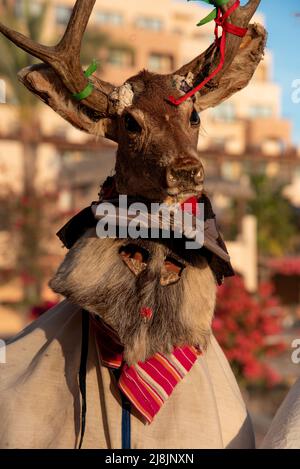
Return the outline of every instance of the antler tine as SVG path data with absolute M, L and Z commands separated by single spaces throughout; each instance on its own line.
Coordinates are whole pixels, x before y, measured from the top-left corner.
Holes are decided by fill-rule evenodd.
M 63 37 L 55 49 L 58 55 L 58 63 L 53 66 L 59 74 L 66 87 L 73 93 L 81 92 L 88 85 L 88 79 L 83 75 L 80 59 L 80 54 L 82 41 L 89 19 L 94 7 L 96 0 L 77 0 L 73 9 L 71 17 Z M 108 115 L 108 101 L 107 97 L 114 89 L 113 85 L 97 79 L 94 83 L 95 88 L 92 95 L 81 101 L 85 104 L 104 115 Z
M 200 82 L 219 64 L 219 53 L 214 43 L 203 53 L 194 59 L 189 63 L 185 65 L 175 72 L 176 74 L 185 76 L 188 72 L 192 72 L 195 77 L 194 83 Z M 231 65 L 239 49 L 242 39 L 239 37 L 228 33 L 226 48 L 225 63 L 222 70 L 209 84 L 208 86 L 203 88 L 199 93 L 202 95 L 217 87 L 220 79 Z M 228 21 L 240 27 L 246 28 L 260 3 L 260 0 L 249 0 L 245 6 L 237 8 L 231 15 Z M 233 6 L 236 0 L 231 0 L 225 5 L 221 6 L 223 13 Z
M 77 0 L 73 10 L 65 32 L 63 37 L 57 47 L 60 50 L 64 51 L 68 50 L 68 51 L 72 50 L 76 52 L 76 53 L 80 53 L 81 45 L 84 34 L 88 24 L 89 19 L 93 10 L 96 0 Z
M 260 0 L 249 0 L 245 6 L 241 6 L 233 12 L 229 20 L 231 22 L 239 26 L 244 28 L 248 27 L 249 23 L 253 16 L 260 3 Z M 224 73 L 231 64 L 237 52 L 242 41 L 242 38 L 231 34 L 229 34 L 227 39 L 225 64 L 220 76 Z M 235 0 L 230 0 L 227 4 L 221 7 L 224 12 L 232 6 L 235 2 Z
M 55 58 L 56 52 L 56 47 L 50 47 L 44 46 L 39 44 L 27 37 L 22 34 L 7 27 L 4 24 L 0 23 L 0 32 L 16 45 L 23 50 L 45 62 L 48 63 Z
M 20 48 L 52 67 L 61 79 L 63 83 L 72 94 L 79 93 L 85 89 L 88 84 L 88 80 L 83 73 L 80 61 L 80 55 L 82 39 L 85 31 L 96 0 L 77 0 L 73 9 L 71 17 L 64 35 L 62 39 L 57 46 L 51 47 L 39 44 L 28 38 L 22 34 L 11 29 L 0 23 L 0 32 Z M 91 95 L 84 99 L 82 103 L 94 110 L 101 116 L 107 116 L 109 109 L 109 103 L 108 96 L 114 88 L 111 84 L 95 79 L 94 85 L 94 89 Z
M 255 13 L 259 5 L 261 0 L 249 0 L 247 4 L 243 7 L 242 6 L 242 10 L 246 11 L 248 15 L 252 18 L 252 17 Z
M 233 12 L 229 20 L 231 22 L 241 27 L 247 28 L 253 16 L 259 5 L 261 0 L 249 0 L 245 6 L 241 6 Z M 226 52 L 225 64 L 219 78 L 223 75 L 231 64 L 235 57 L 242 41 L 242 38 L 231 34 L 229 34 L 227 39 Z M 230 0 L 228 4 L 221 7 L 224 12 L 231 7 L 235 2 L 235 0 Z

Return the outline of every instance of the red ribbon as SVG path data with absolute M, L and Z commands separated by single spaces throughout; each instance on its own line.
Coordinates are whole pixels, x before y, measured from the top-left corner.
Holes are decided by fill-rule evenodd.
M 249 29 L 247 28 L 242 28 L 232 24 L 227 21 L 229 17 L 240 5 L 240 0 L 237 0 L 223 15 L 221 8 L 218 8 L 218 12 L 217 17 L 215 20 L 216 25 L 215 28 L 215 44 L 219 47 L 220 51 L 220 62 L 216 69 L 203 81 L 197 86 L 183 96 L 177 99 L 173 96 L 169 96 L 168 100 L 173 104 L 177 106 L 181 104 L 189 98 L 193 96 L 200 90 L 219 73 L 222 69 L 225 63 L 226 41 L 226 32 L 240 37 L 244 37 Z M 223 28 L 223 32 L 221 37 L 219 37 L 218 30 L 219 27 Z
M 197 216 L 199 215 L 199 211 L 198 198 L 195 196 L 193 196 L 183 202 L 180 207 L 181 207 L 181 210 L 184 211 L 191 213 L 195 216 Z

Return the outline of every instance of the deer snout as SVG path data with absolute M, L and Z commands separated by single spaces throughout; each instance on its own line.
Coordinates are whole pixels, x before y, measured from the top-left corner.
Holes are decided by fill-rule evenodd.
M 173 167 L 167 168 L 166 173 L 166 178 L 167 188 L 169 189 L 169 193 L 174 195 L 184 191 L 192 191 L 197 192 L 202 191 L 203 187 L 204 177 L 204 169 L 202 165 L 198 163 L 197 165 L 189 165 L 182 167 Z

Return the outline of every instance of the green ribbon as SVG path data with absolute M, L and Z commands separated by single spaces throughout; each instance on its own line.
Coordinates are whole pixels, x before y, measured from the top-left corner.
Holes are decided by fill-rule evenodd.
M 211 13 L 200 21 L 197 25 L 198 26 L 202 26 L 212 21 L 217 17 L 217 8 L 218 8 L 222 6 L 227 4 L 230 1 L 228 0 L 186 0 L 189 1 L 202 1 L 208 4 L 210 4 L 215 6 L 218 7 L 214 9 Z
M 90 96 L 93 91 L 94 87 L 93 83 L 89 81 L 89 82 L 85 88 L 80 92 L 79 93 L 75 93 L 71 96 L 78 101 L 85 99 L 89 96 Z M 92 75 L 94 74 L 98 67 L 98 64 L 95 58 L 88 68 L 84 73 L 85 77 L 88 78 Z

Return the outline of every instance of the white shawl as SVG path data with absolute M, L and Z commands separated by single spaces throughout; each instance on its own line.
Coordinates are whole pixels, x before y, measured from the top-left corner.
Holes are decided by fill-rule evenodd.
M 274 418 L 271 426 L 263 442 L 262 449 L 300 449 L 300 378 L 292 388 L 283 402 Z
M 0 364 L 0 448 L 75 448 L 79 439 L 81 405 L 78 378 L 81 350 L 81 312 L 79 307 L 64 300 L 24 330 L 7 346 L 7 364 Z M 138 413 L 134 411 L 131 420 L 131 432 L 132 448 L 168 449 L 203 448 L 254 448 L 254 440 L 252 426 L 238 387 L 227 361 L 214 338 L 207 351 L 200 357 L 186 377 L 177 386 L 150 426 L 139 419 Z M 96 352 L 95 339 L 91 330 L 89 345 L 87 384 L 87 422 L 83 448 L 117 449 L 121 447 L 121 412 L 120 394 L 109 370 L 100 363 Z

